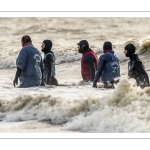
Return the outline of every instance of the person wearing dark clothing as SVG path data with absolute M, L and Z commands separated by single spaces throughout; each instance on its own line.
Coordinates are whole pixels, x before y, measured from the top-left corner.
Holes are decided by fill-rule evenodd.
M 135 50 L 136 50 L 135 46 L 132 44 L 127 44 L 124 49 L 125 49 L 124 52 L 127 58 L 128 56 L 130 59 L 130 61 L 128 63 L 128 75 L 130 78 L 134 78 L 136 80 L 137 86 L 140 86 L 142 88 L 149 86 L 149 78 L 145 70 L 141 60 L 139 59 L 137 54 L 135 54 Z
M 52 46 L 52 42 L 49 40 L 44 40 L 41 47 L 42 47 L 41 51 L 44 52 L 44 59 L 43 61 L 44 65 L 44 69 L 42 74 L 43 74 L 42 76 L 43 80 L 41 84 L 41 86 L 44 86 L 45 84 L 50 85 L 56 85 L 57 87 L 58 83 L 58 82 L 56 78 L 55 77 L 55 57 L 54 53 L 51 50 Z
M 40 51 L 33 46 L 32 43 L 31 39 L 28 35 L 24 35 L 21 40 L 22 44 L 22 48 L 17 58 L 16 63 L 17 69 L 14 81 L 13 80 L 14 88 L 17 84 L 18 86 L 18 77 L 20 81 L 20 88 L 24 88 L 36 86 L 39 86 L 41 82 L 42 73 L 41 72 L 43 68 L 42 57 Z
M 98 63 L 98 59 L 96 55 L 89 47 L 89 45 L 87 41 L 86 40 L 82 40 L 77 44 L 78 46 L 78 52 L 82 54 L 81 65 L 81 73 L 83 80 L 83 81 L 87 82 L 89 81 L 93 81 L 95 76 L 95 73 L 97 69 Z
M 101 78 L 101 79 L 104 85 L 104 88 L 114 88 L 114 83 L 118 82 L 118 80 L 117 78 L 121 77 L 120 76 L 120 69 L 119 60 L 115 55 L 113 50 L 112 49 L 112 43 L 108 41 L 106 41 L 103 46 L 104 54 L 100 56 L 99 60 L 98 67 L 94 80 L 93 85 L 93 87 L 97 88 L 97 82 L 100 76 Z

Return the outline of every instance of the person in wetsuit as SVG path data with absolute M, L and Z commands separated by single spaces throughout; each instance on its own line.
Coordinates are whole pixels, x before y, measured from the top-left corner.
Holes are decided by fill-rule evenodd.
M 49 40 L 44 40 L 41 47 L 42 48 L 41 51 L 44 52 L 44 60 L 43 58 L 44 67 L 42 75 L 43 80 L 42 81 L 41 86 L 44 86 L 45 84 L 50 85 L 54 85 L 58 86 L 58 82 L 56 78 L 55 77 L 55 56 L 53 52 L 51 50 L 52 46 L 52 42 Z
M 22 45 L 22 49 L 20 51 L 18 56 L 16 60 L 16 65 L 17 69 L 14 80 L 13 79 L 14 88 L 17 84 L 18 86 L 18 77 L 20 81 L 19 89 L 20 88 L 26 88 L 30 87 L 39 86 L 41 84 L 42 72 L 43 67 L 42 58 L 41 54 L 39 50 L 33 46 L 31 39 L 29 35 L 24 35 L 21 40 Z
M 137 86 L 140 86 L 142 88 L 149 86 L 149 78 L 145 70 L 144 66 L 142 62 L 139 58 L 137 54 L 135 54 L 135 50 L 136 50 L 135 46 L 132 44 L 127 44 L 124 49 L 125 56 L 130 58 L 130 61 L 128 63 L 128 75 L 130 78 L 134 78 L 136 80 Z
M 98 67 L 93 83 L 93 87 L 96 88 L 97 88 L 97 82 L 100 76 L 101 78 L 101 79 L 104 85 L 104 88 L 114 88 L 114 83 L 120 82 L 119 81 L 119 79 L 115 80 L 115 79 L 120 77 L 120 69 L 119 60 L 115 55 L 113 50 L 112 49 L 112 43 L 108 41 L 106 41 L 105 43 L 104 41 L 103 48 L 104 54 L 101 55 L 99 59 Z
M 93 81 L 95 76 L 95 73 L 97 69 L 98 64 L 98 60 L 97 55 L 89 48 L 89 44 L 86 40 L 82 40 L 77 44 L 78 46 L 78 52 L 82 54 L 81 65 L 81 74 L 84 82 Z

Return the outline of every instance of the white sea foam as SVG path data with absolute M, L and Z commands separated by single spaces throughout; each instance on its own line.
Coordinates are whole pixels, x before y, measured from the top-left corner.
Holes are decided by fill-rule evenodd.
M 22 94 L 16 97 L 12 99 L 8 100 L 1 98 L 0 103 L 0 119 L 4 122 L 24 121 L 37 120 L 48 120 L 54 124 L 64 124 L 62 130 L 68 130 L 84 132 L 94 132 L 98 133 L 105 132 L 103 133 L 118 132 L 149 132 L 150 130 L 149 126 L 150 122 L 149 112 L 150 102 L 149 96 L 150 94 L 150 88 L 141 89 L 141 88 L 135 86 L 135 82 L 133 79 L 129 79 L 122 77 L 119 83 L 114 90 L 104 90 L 100 88 L 95 90 L 87 85 L 81 86 L 61 88 L 62 87 L 52 88 L 53 89 L 30 88 L 31 94 Z M 25 89 L 21 91 L 26 93 L 30 89 Z M 83 92 L 88 93 L 86 96 Z M 56 90 L 55 94 L 50 94 L 54 92 Z
M 150 93 L 150 88 L 141 89 L 141 88 L 134 87 L 134 81 L 123 78 L 118 85 L 112 94 L 103 98 L 101 98 L 100 106 L 99 109 L 94 111 L 88 115 L 85 116 L 84 113 L 75 117 L 71 121 L 64 125 L 64 129 L 71 130 L 78 130 L 84 132 L 98 132 L 111 133 L 117 132 L 115 133 L 122 132 L 128 133 L 135 132 L 150 132 L 150 126 L 149 128 L 150 122 L 150 115 L 149 111 L 150 105 L 150 101 L 149 97 Z

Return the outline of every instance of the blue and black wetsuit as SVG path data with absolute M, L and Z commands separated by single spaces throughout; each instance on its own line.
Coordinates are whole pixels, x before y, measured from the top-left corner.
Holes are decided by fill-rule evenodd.
M 112 88 L 113 86 L 114 81 L 115 83 L 115 78 L 119 78 L 120 76 L 120 70 L 119 59 L 114 55 L 114 51 L 112 50 L 109 51 L 100 56 L 99 60 L 98 67 L 94 80 L 95 83 L 97 83 L 98 79 L 101 77 L 102 82 L 104 83 L 104 87 L 106 88 L 108 87 L 108 83 L 111 83 Z
M 58 85 L 58 82 L 56 78 L 55 77 L 55 57 L 53 52 L 51 51 L 50 51 L 46 53 L 45 54 L 43 62 L 44 63 L 43 78 L 44 82 L 49 85 Z
M 44 51 L 44 57 L 43 64 L 44 62 L 44 67 L 43 71 L 42 76 L 44 83 L 42 81 L 41 85 L 44 85 L 45 82 L 47 85 L 58 85 L 58 82 L 56 78 L 55 77 L 55 56 L 53 52 L 51 51 L 52 45 L 52 41 L 48 40 L 45 40 L 43 41 L 44 47 L 42 50 L 43 53 Z

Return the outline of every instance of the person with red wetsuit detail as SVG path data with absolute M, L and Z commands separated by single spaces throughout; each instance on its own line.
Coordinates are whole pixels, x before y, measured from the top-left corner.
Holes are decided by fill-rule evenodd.
M 89 44 L 86 40 L 82 40 L 77 44 L 78 46 L 78 52 L 82 54 L 81 65 L 81 74 L 84 82 L 93 81 L 94 79 L 98 64 L 98 60 L 97 55 L 89 48 Z

